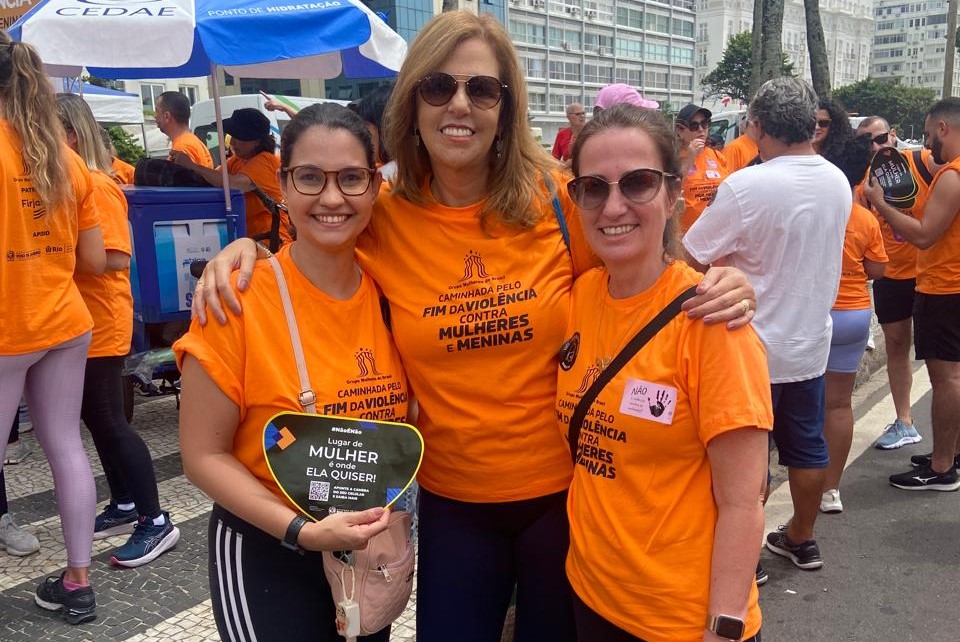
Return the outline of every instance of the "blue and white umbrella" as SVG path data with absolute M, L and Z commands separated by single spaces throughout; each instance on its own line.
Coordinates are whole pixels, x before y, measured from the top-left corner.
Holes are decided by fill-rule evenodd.
M 399 69 L 406 52 L 406 42 L 360 0 L 330 0 L 311 2 L 296 0 L 44 0 L 8 29 L 12 38 L 34 45 L 47 67 L 61 72 L 78 71 L 84 66 L 97 76 L 115 78 L 151 78 L 205 76 L 213 65 L 224 67 L 231 75 L 246 77 L 295 78 L 372 77 L 393 76 Z

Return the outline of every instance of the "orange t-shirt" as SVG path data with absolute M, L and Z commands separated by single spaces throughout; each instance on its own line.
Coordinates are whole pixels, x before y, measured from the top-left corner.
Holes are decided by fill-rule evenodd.
M 228 173 L 232 175 L 243 174 L 266 193 L 278 202 L 282 200 L 278 177 L 280 162 L 278 155 L 268 152 L 262 152 L 246 161 L 235 155 L 228 159 L 227 164 Z M 248 191 L 245 195 L 245 206 L 246 234 L 250 237 L 270 232 L 272 220 L 271 214 L 257 195 Z M 280 237 L 283 243 L 291 242 L 289 215 L 281 209 Z
M 568 500 L 571 540 L 566 568 L 573 590 L 589 607 L 611 623 L 649 642 L 692 642 L 702 640 L 709 603 L 712 554 L 718 515 L 706 447 L 715 436 L 747 426 L 769 431 L 773 422 L 767 361 L 763 345 L 751 326 L 728 332 L 722 325 L 706 325 L 681 314 L 668 323 L 603 389 L 587 415 L 579 437 L 578 460 Z M 700 280 L 700 273 L 676 260 L 647 291 L 625 299 L 612 299 L 607 292 L 607 272 L 602 268 L 585 273 L 574 286 L 567 337 L 579 336 L 579 348 L 560 368 L 556 406 L 557 424 L 565 439 L 573 409 L 600 372 L 597 363 L 614 357 L 630 338 L 683 291 Z M 756 586 L 751 582 L 744 638 L 754 635 L 762 625 Z
M 867 286 L 868 279 L 863 264 L 864 258 L 879 263 L 888 263 L 878 220 L 872 213 L 855 201 L 846 227 L 843 250 L 842 269 L 838 293 L 833 309 L 840 310 L 858 310 L 871 308 L 871 301 Z
M 417 480 L 431 492 L 466 502 L 504 502 L 529 499 L 565 490 L 570 483 L 571 467 L 564 443 L 555 435 L 553 405 L 556 387 L 556 355 L 562 340 L 574 275 L 596 263 L 585 242 L 579 218 L 563 187 L 562 175 L 552 175 L 572 238 L 568 252 L 550 201 L 531 205 L 541 213 L 540 223 L 524 232 L 486 232 L 477 218 L 483 203 L 462 207 L 447 207 L 432 201 L 421 207 L 383 190 L 376 202 L 370 225 L 359 240 L 360 259 L 389 299 L 394 335 L 420 409 L 418 423 L 427 446 Z
M 64 145 L 73 194 L 73 200 L 57 211 L 48 211 L 37 195 L 23 162 L 19 137 L 6 121 L 0 120 L 0 204 L 3 210 L 0 220 L 0 250 L 4 259 L 0 265 L 0 355 L 16 355 L 44 350 L 76 338 L 92 328 L 93 322 L 74 281 L 78 233 L 98 226 L 100 222 L 92 200 L 90 175 L 82 159 Z
M 134 181 L 135 167 L 114 156 L 112 162 L 112 167 L 114 174 L 114 179 L 118 184 L 125 185 L 132 185 Z
M 682 182 L 682 189 L 685 208 L 681 215 L 680 222 L 681 231 L 684 232 L 692 226 L 712 200 L 720 183 L 728 176 L 727 164 L 723 156 L 715 150 L 710 148 L 704 148 L 695 158 L 693 165 L 688 171 Z
M 108 271 L 101 275 L 77 273 L 75 279 L 84 301 L 94 320 L 93 336 L 87 357 L 106 357 L 126 355 L 130 351 L 133 323 L 133 302 L 128 268 L 120 271 Z M 130 229 L 127 216 L 128 206 L 123 192 L 109 176 L 99 171 L 91 171 L 95 206 L 100 218 L 105 248 L 131 255 Z
M 195 163 L 204 167 L 213 168 L 214 164 L 208 148 L 197 136 L 190 132 L 185 132 L 171 140 L 171 151 L 180 151 L 184 153 Z
M 927 249 L 918 251 L 917 266 L 917 291 L 926 294 L 960 294 L 960 209 L 957 210 L 950 225 L 938 241 Z M 930 193 L 933 193 L 941 177 L 947 172 L 960 172 L 960 157 L 938 171 L 930 187 Z
M 756 158 L 759 153 L 757 144 L 747 135 L 741 135 L 723 148 L 722 153 L 727 165 L 727 170 L 731 174 L 745 167 Z
M 210 323 L 203 327 L 194 319 L 189 332 L 172 346 L 181 369 L 185 353 L 195 357 L 220 390 L 238 406 L 240 422 L 235 432 L 233 454 L 269 490 L 294 510 L 298 510 L 284 495 L 270 473 L 263 454 L 263 428 L 276 413 L 286 411 L 303 412 L 297 397 L 301 389 L 291 341 L 274 272 L 268 261 L 257 262 L 249 290 L 239 294 L 244 313 L 238 317 L 227 311 L 227 324 Z M 290 245 L 276 253 L 284 273 L 298 325 L 311 386 L 317 397 L 317 410 L 320 414 L 391 421 L 405 421 L 409 402 L 405 374 L 392 339 L 384 323 L 377 287 L 365 273 L 358 291 L 349 300 L 336 300 L 319 289 L 298 270 L 290 255 Z

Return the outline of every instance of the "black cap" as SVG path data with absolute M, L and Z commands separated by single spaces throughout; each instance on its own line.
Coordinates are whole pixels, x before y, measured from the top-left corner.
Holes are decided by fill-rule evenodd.
M 712 112 L 705 108 L 692 104 L 688 104 L 679 111 L 676 117 L 677 122 L 684 124 L 689 123 L 697 113 L 703 112 L 707 119 L 712 119 Z
M 258 110 L 253 108 L 242 108 L 234 111 L 231 116 L 223 121 L 224 132 L 239 141 L 258 141 L 266 137 L 270 132 L 270 120 Z

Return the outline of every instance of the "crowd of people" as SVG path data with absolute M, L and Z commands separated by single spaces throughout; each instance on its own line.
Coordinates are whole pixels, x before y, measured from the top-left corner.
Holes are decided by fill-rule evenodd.
M 174 347 L 182 371 L 181 446 L 185 475 L 215 501 L 208 533 L 210 593 L 218 630 L 225 640 L 271 639 L 311 631 L 318 640 L 337 640 L 335 608 L 320 551 L 359 549 L 388 526 L 388 508 L 308 520 L 276 484 L 263 455 L 263 424 L 278 412 L 305 410 L 281 292 L 288 288 L 318 405 L 334 402 L 356 376 L 356 355 L 364 350 L 395 386 L 388 419 L 416 423 L 425 441 L 418 502 L 417 638 L 424 641 L 499 641 L 507 608 L 515 595 L 517 641 L 600 642 L 761 641 L 760 544 L 806 571 L 825 564 L 814 533 L 818 512 L 842 512 L 841 477 L 853 436 L 852 388 L 873 315 L 867 281 L 888 344 L 890 385 L 898 415 L 876 443 L 887 450 L 919 441 L 909 406 L 911 330 L 933 385 L 933 451 L 889 483 L 910 490 L 957 490 L 960 423 L 960 99 L 945 99 L 932 106 L 924 126 L 929 152 L 911 157 L 919 195 L 907 212 L 891 206 L 867 169 L 872 155 L 897 141 L 882 117 L 868 118 L 854 132 L 841 105 L 818 98 L 806 81 L 785 77 L 765 83 L 751 102 L 738 139 L 722 150 L 709 142 L 711 111 L 688 104 L 671 121 L 634 89 L 617 84 L 600 91 L 591 120 L 578 102 L 566 107 L 571 126 L 547 152 L 528 128 L 526 83 L 514 46 L 495 17 L 455 10 L 433 18 L 414 41 L 391 93 L 378 106 L 314 105 L 290 116 L 277 157 L 264 115 L 239 109 L 224 124 L 231 137 L 230 185 L 279 199 L 290 230 L 276 254 L 251 238 L 236 240 L 209 263 L 197 285 L 191 329 Z M 89 582 L 91 540 L 99 533 L 131 533 L 112 559 L 125 567 L 148 562 L 175 544 L 180 533 L 159 503 L 148 452 L 118 406 L 120 364 L 129 342 L 129 242 L 109 151 L 77 100 L 50 92 L 33 50 L 0 37 L 0 139 L 4 194 L 2 292 L 0 359 L 0 427 L 11 426 L 25 395 L 38 439 L 53 469 L 68 555 L 66 571 L 41 583 L 35 600 L 75 624 L 95 618 L 95 597 Z M 162 94 L 156 118 L 174 143 L 170 159 L 219 186 L 223 175 L 193 145 L 179 98 Z M 771 439 L 788 475 L 794 514 L 782 527 L 763 536 Z M 111 502 L 96 517 L 94 481 L 78 435 L 81 417 L 91 432 L 110 484 Z M 8 514 L 0 493 L 0 535 L 15 555 L 35 546 Z M 448 302 L 488 301 L 490 287 L 512 291 L 478 323 Z M 37 231 L 71 250 L 53 255 L 34 248 Z M 27 306 L 7 305 L 13 288 L 45 293 Z M 246 205 L 260 213 L 266 204 L 257 194 Z M 362 639 L 388 640 L 389 626 Z

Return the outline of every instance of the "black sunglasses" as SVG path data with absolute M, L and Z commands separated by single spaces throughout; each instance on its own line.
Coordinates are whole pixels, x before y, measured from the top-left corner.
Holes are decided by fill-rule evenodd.
M 644 168 L 629 171 L 623 174 L 618 181 L 609 182 L 602 178 L 590 175 L 579 177 L 567 183 L 567 187 L 570 198 L 582 209 L 595 209 L 601 207 L 609 196 L 612 185 L 617 185 L 624 197 L 636 204 L 643 204 L 654 199 L 662 187 L 665 178 L 669 180 L 677 180 L 677 176 L 656 169 Z
M 816 121 L 816 126 L 822 129 L 830 128 L 828 127 L 832 124 L 832 120 L 828 119 L 821 119 Z
M 453 75 L 442 72 L 431 72 L 419 80 L 417 86 L 419 92 L 424 101 L 433 106 L 442 106 L 448 103 L 455 95 L 461 82 L 465 85 L 466 93 L 472 104 L 480 109 L 487 110 L 496 106 L 502 98 L 503 92 L 509 88 L 498 79 L 490 76 L 478 75 L 474 76 L 462 75 Z
M 373 176 L 376 170 L 368 168 L 359 167 L 345 168 L 338 170 L 325 171 L 310 165 L 302 165 L 284 168 L 283 172 L 290 176 L 295 190 L 301 194 L 312 196 L 322 193 L 327 183 L 327 177 L 332 174 L 335 178 L 335 183 L 342 194 L 348 196 L 358 196 L 367 192 L 372 181 Z
M 708 130 L 712 122 L 708 119 L 704 119 L 706 120 L 692 121 L 689 122 L 684 125 L 687 129 L 691 131 Z
M 875 136 L 871 138 L 872 143 L 879 145 L 885 145 L 888 143 L 890 132 L 886 132 Z

